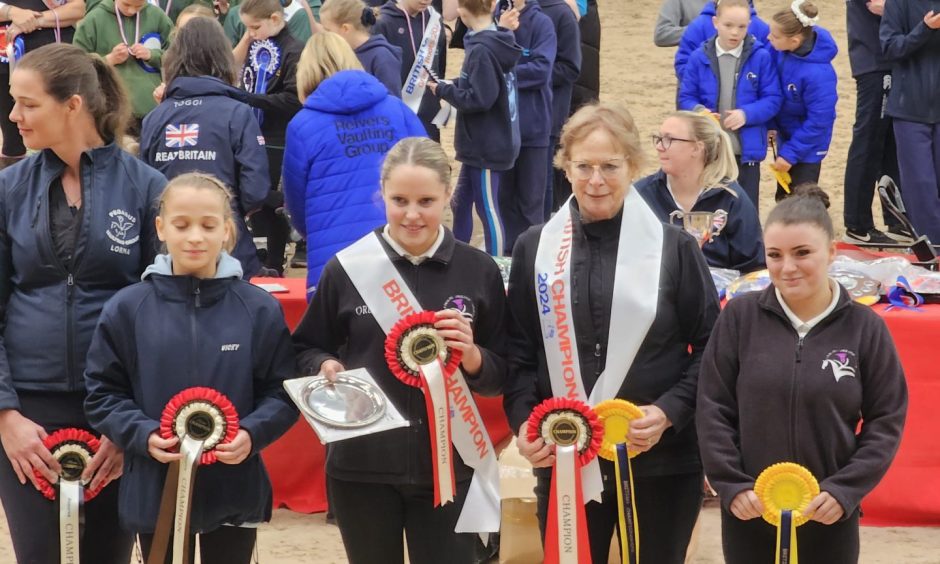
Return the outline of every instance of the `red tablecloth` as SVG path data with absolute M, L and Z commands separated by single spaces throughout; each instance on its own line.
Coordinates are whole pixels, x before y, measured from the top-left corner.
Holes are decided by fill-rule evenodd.
M 325 448 L 302 417 L 283 437 L 263 451 L 262 455 L 274 487 L 274 507 L 285 507 L 298 512 L 309 513 L 325 511 L 327 506 L 324 475 Z M 292 329 L 300 322 L 306 308 L 304 279 L 279 279 L 255 278 L 254 283 L 279 284 L 288 288 L 288 292 L 274 294 L 281 302 L 288 325 Z M 476 400 L 494 445 L 500 443 L 510 434 L 500 398 L 484 398 L 477 396 Z
M 906 374 L 910 399 L 907 423 L 898 454 L 889 472 L 879 485 L 863 502 L 864 525 L 940 525 L 940 431 L 940 368 L 933 347 L 940 347 L 940 305 L 925 306 L 917 312 L 898 310 L 886 312 L 883 304 L 873 308 L 885 319 L 897 345 Z M 285 436 L 264 451 L 263 456 L 274 485 L 274 507 L 286 507 L 299 512 L 316 512 L 325 510 L 324 448 L 305 421 L 300 420 Z M 294 328 L 305 311 L 304 279 L 259 279 L 255 282 L 278 283 L 290 289 L 289 293 L 275 294 L 282 303 L 289 326 Z M 509 430 L 498 398 L 477 398 L 478 404 L 495 444 L 508 436 Z

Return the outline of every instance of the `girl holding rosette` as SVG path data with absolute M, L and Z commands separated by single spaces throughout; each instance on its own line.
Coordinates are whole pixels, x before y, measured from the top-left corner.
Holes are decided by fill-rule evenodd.
M 593 406 L 616 397 L 637 405 L 644 415 L 632 421 L 619 439 L 639 454 L 632 463 L 641 562 L 682 564 L 702 500 L 702 475 L 693 421 L 698 365 L 718 310 L 717 294 L 697 242 L 680 228 L 662 224 L 631 184 L 643 166 L 643 151 L 633 118 L 623 106 L 601 103 L 580 108 L 563 128 L 555 165 L 565 171 L 573 186 L 574 196 L 547 224 L 527 230 L 515 245 L 508 293 L 511 313 L 509 355 L 511 377 L 504 393 L 504 405 L 512 428 L 518 433 L 519 450 L 536 467 L 539 520 L 545 531 L 555 447 L 533 433 L 526 421 L 535 407 L 548 397 L 578 400 Z M 582 474 L 591 559 L 595 562 L 606 562 L 611 538 L 620 518 L 614 465 L 605 460 L 588 463 Z
M 890 335 L 882 319 L 868 308 L 854 302 L 845 290 L 826 273 L 836 254 L 833 225 L 826 209 L 829 198 L 815 185 L 806 185 L 772 209 L 764 229 L 767 264 L 772 284 L 766 290 L 730 300 L 717 322 L 702 362 L 696 415 L 703 462 L 710 481 L 721 497 L 723 546 L 726 562 L 733 564 L 774 562 L 775 529 L 759 517 L 775 522 L 780 516 L 779 497 L 765 487 L 786 472 L 791 483 L 804 482 L 808 494 L 791 516 L 798 523 L 809 520 L 798 529 L 801 563 L 837 564 L 857 562 L 859 554 L 859 503 L 886 473 L 899 444 L 907 407 L 907 394 L 902 367 Z M 771 470 L 755 485 L 755 480 L 765 469 L 788 462 Z
M 326 265 L 309 307 L 294 336 L 301 369 L 331 378 L 346 368 L 365 368 L 403 415 L 411 421 L 411 426 L 328 444 L 327 473 L 331 502 L 351 564 L 404 562 L 403 533 L 407 536 L 410 562 L 417 564 L 472 562 L 476 534 L 466 534 L 498 530 L 498 505 L 494 452 L 470 391 L 493 396 L 501 391 L 505 375 L 503 322 L 505 293 L 498 267 L 486 254 L 460 242 L 441 223 L 451 197 L 451 168 L 442 147 L 429 139 L 411 137 L 398 142 L 387 154 L 380 177 L 388 222 L 338 254 Z M 450 414 L 449 422 L 428 415 L 435 379 L 420 359 L 428 352 L 440 359 L 448 404 L 435 403 L 435 412 Z M 440 432 L 440 424 L 449 425 L 450 440 Z M 451 460 L 449 466 L 439 466 L 442 454 Z
M 113 67 L 71 45 L 54 43 L 27 53 L 13 71 L 10 88 L 15 104 L 10 116 L 21 132 L 26 146 L 38 152 L 0 173 L 0 318 L 0 437 L 7 460 L 0 462 L 0 492 L 18 562 L 57 562 L 61 559 L 58 505 L 45 499 L 39 489 L 61 501 L 59 475 L 86 464 L 79 477 L 87 486 L 84 490 L 84 524 L 80 545 L 82 562 L 127 563 L 133 540 L 117 524 L 117 484 L 104 486 L 121 475 L 122 452 L 108 437 L 86 437 L 91 428 L 83 411 L 85 356 L 102 306 L 118 289 L 135 283 L 156 252 L 152 203 L 166 182 L 161 175 L 118 147 L 131 107 Z M 60 465 L 58 451 L 68 443 L 72 453 L 88 461 Z M 92 492 L 102 489 L 92 501 Z
M 241 264 L 226 252 L 234 246 L 236 233 L 230 192 L 215 177 L 189 172 L 172 180 L 160 198 L 156 229 L 167 250 L 143 273 L 143 281 L 118 293 L 105 307 L 89 351 L 85 380 L 89 392 L 84 406 L 93 425 L 126 450 L 125 470 L 119 503 L 121 527 L 138 534 L 147 562 L 164 561 L 150 552 L 165 550 L 167 538 L 160 536 L 162 516 L 174 517 L 173 502 L 182 494 L 191 495 L 188 536 L 173 535 L 173 551 L 166 550 L 166 561 L 180 562 L 178 547 L 192 546 L 192 535 L 199 533 L 202 562 L 249 563 L 256 538 L 256 525 L 271 518 L 272 488 L 258 453 L 287 430 L 298 416 L 282 388 L 282 381 L 294 375 L 294 355 L 279 303 L 264 291 L 242 280 Z M 161 508 L 161 493 L 169 464 L 181 461 L 192 438 L 200 441 L 194 455 L 200 466 L 194 488 L 170 488 L 170 512 Z M 180 484 L 188 476 L 180 465 Z

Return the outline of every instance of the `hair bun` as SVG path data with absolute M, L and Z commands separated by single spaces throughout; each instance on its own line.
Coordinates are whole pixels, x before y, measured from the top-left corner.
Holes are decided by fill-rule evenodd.
M 791 197 L 798 197 L 810 199 L 814 199 L 820 202 L 826 209 L 830 209 L 830 199 L 828 194 L 816 183 L 803 183 L 793 188 Z
M 362 12 L 361 21 L 362 24 L 367 27 L 370 27 L 376 24 L 377 20 L 375 11 L 369 7 L 364 7 Z

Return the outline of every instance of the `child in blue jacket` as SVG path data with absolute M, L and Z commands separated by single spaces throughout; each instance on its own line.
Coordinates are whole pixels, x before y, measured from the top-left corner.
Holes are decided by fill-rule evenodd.
M 119 516 L 124 529 L 138 533 L 146 560 L 151 549 L 168 463 L 180 459 L 178 438 L 165 439 L 159 434 L 161 415 L 168 401 L 181 391 L 194 386 L 210 387 L 228 397 L 237 412 L 240 428 L 232 440 L 214 448 L 218 463 L 199 468 L 192 497 L 190 531 L 199 534 L 202 562 L 249 562 L 255 542 L 258 523 L 271 518 L 272 492 L 259 452 L 292 426 L 298 414 L 281 386 L 296 373 L 291 339 L 278 302 L 265 291 L 241 280 L 241 265 L 222 249 L 233 247 L 236 235 L 230 194 L 216 177 L 190 172 L 170 181 L 160 199 L 156 228 L 169 253 L 158 257 L 142 276 L 143 281 L 118 292 L 104 307 L 87 356 L 85 410 L 92 426 L 109 437 L 125 451 L 124 470 L 119 496 Z
M 718 11 L 718 2 L 708 2 L 697 17 L 688 25 L 683 33 L 675 56 L 674 65 L 677 78 L 681 80 L 685 66 L 692 54 L 696 50 L 709 39 L 715 36 L 716 30 L 715 18 Z M 750 15 L 750 21 L 747 32 L 762 41 L 769 32 L 769 26 L 758 15 L 752 0 L 748 0 Z
M 746 0 L 723 0 L 717 10 L 714 22 L 719 33 L 692 54 L 679 83 L 679 110 L 691 110 L 703 108 L 717 114 L 725 130 L 729 133 L 739 169 L 738 181 L 755 206 L 759 208 L 760 164 L 766 156 L 768 124 L 778 112 L 781 102 L 780 86 L 770 54 L 759 41 L 747 32 L 751 8 Z
M 510 257 L 516 238 L 530 227 L 544 222 L 544 207 L 545 189 L 551 158 L 550 138 L 552 122 L 552 70 L 557 48 L 557 39 L 552 21 L 541 9 L 536 0 L 514 0 L 513 5 L 520 14 L 518 27 L 514 32 L 516 41 L 523 49 L 522 57 L 516 65 L 516 73 L 520 123 L 520 150 L 514 166 L 503 177 L 499 195 L 499 208 L 505 230 L 504 253 Z
M 520 148 L 520 135 L 516 87 L 515 66 L 522 53 L 511 31 L 499 28 L 493 23 L 493 0 L 458 0 L 458 14 L 469 30 L 464 40 L 465 58 L 459 79 L 429 85 L 432 92 L 452 105 L 458 112 L 455 134 L 456 160 L 462 163 L 453 205 L 454 213 L 454 235 L 458 240 L 469 242 L 473 229 L 471 208 L 475 205 L 483 227 L 487 253 L 500 257 L 504 250 L 504 233 L 498 207 L 501 172 L 513 167 Z
M 782 172 L 789 172 L 792 186 L 818 182 L 822 162 L 828 151 L 836 116 L 837 90 L 837 77 L 832 62 L 838 51 L 838 47 L 829 32 L 818 26 L 818 10 L 811 2 L 804 0 L 801 4 L 782 10 L 774 15 L 768 40 L 774 48 L 773 57 L 780 81 L 783 103 L 775 121 L 777 133 L 778 154 L 773 167 Z M 778 184 L 776 199 L 781 200 L 787 193 Z

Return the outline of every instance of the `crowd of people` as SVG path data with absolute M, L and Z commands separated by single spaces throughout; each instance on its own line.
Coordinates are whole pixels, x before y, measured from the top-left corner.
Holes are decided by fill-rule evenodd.
M 388 313 L 371 306 L 370 297 L 390 293 L 375 273 L 390 273 L 405 309 L 434 311 L 434 330 L 460 359 L 458 375 L 474 393 L 501 396 L 520 451 L 535 467 L 539 522 L 544 536 L 555 458 L 553 445 L 529 437 L 527 419 L 535 406 L 568 386 L 587 399 L 627 398 L 642 410 L 625 439 L 641 455 L 633 462 L 640 544 L 644 562 L 683 563 L 702 502 L 704 475 L 721 496 L 724 556 L 731 564 L 771 561 L 776 538 L 753 487 L 760 470 L 778 461 L 799 461 L 818 479 L 821 491 L 803 512 L 812 522 L 799 532 L 806 563 L 857 562 L 860 502 L 887 471 L 899 443 L 907 405 L 903 371 L 885 324 L 826 275 L 836 250 L 826 194 L 816 183 L 831 138 L 836 102 L 835 43 L 809 0 L 796 0 L 764 23 L 747 0 L 665 2 L 655 43 L 678 44 L 676 107 L 652 138 L 661 169 L 643 179 L 644 150 L 633 116 L 619 103 L 598 102 L 600 21 L 595 0 L 390 0 L 376 7 L 358 0 L 189 0 L 68 0 L 58 3 L 16 0 L 0 5 L 5 37 L 0 206 L 0 435 L 7 461 L 0 464 L 0 494 L 18 562 L 54 562 L 59 556 L 59 511 L 39 491 L 43 479 L 56 484 L 62 469 L 44 441 L 57 429 L 76 427 L 100 434 L 100 447 L 81 475 L 89 489 L 104 488 L 83 510 L 82 561 L 125 564 L 137 542 L 146 560 L 152 551 L 167 465 L 180 460 L 180 440 L 161 435 L 161 412 L 173 396 L 190 386 L 210 386 L 230 399 L 239 417 L 239 432 L 215 449 L 217 463 L 201 469 L 192 502 L 190 532 L 199 535 L 202 562 L 250 562 L 260 523 L 271 519 L 272 488 L 258 453 L 298 419 L 282 383 L 299 374 L 336 374 L 364 367 L 411 425 L 329 445 L 326 468 L 331 504 L 351 563 L 404 562 L 404 538 L 411 563 L 476 562 L 477 535 L 456 531 L 476 470 L 454 452 L 455 502 L 436 506 L 425 392 L 398 379 L 385 356 Z M 851 155 L 867 166 L 853 171 L 852 205 L 845 204 L 849 238 L 880 241 L 870 217 L 873 181 L 890 163 L 890 128 L 896 132 L 902 189 L 917 231 L 940 228 L 940 153 L 935 114 L 938 84 L 924 78 L 940 47 L 940 18 L 920 0 L 888 0 L 878 34 L 871 35 L 878 0 L 849 9 L 860 101 Z M 292 335 L 274 298 L 247 279 L 282 274 L 292 237 L 307 268 L 308 310 Z M 592 561 L 605 563 L 619 514 L 613 466 L 601 460 L 602 498 L 585 504 Z M 708 267 L 769 271 L 771 287 L 721 306 Z M 718 236 L 705 246 L 673 223 L 676 212 L 724 212 Z M 758 181 L 769 144 L 779 179 L 776 206 L 761 226 Z M 439 139 L 450 120 L 459 170 L 455 172 Z M 446 68 L 448 44 L 466 51 L 460 72 Z M 508 291 L 492 257 L 512 255 Z M 471 247 L 474 208 L 482 225 L 484 250 Z M 560 352 L 554 325 L 566 327 L 569 349 Z M 453 230 L 443 225 L 447 208 L 453 209 Z

